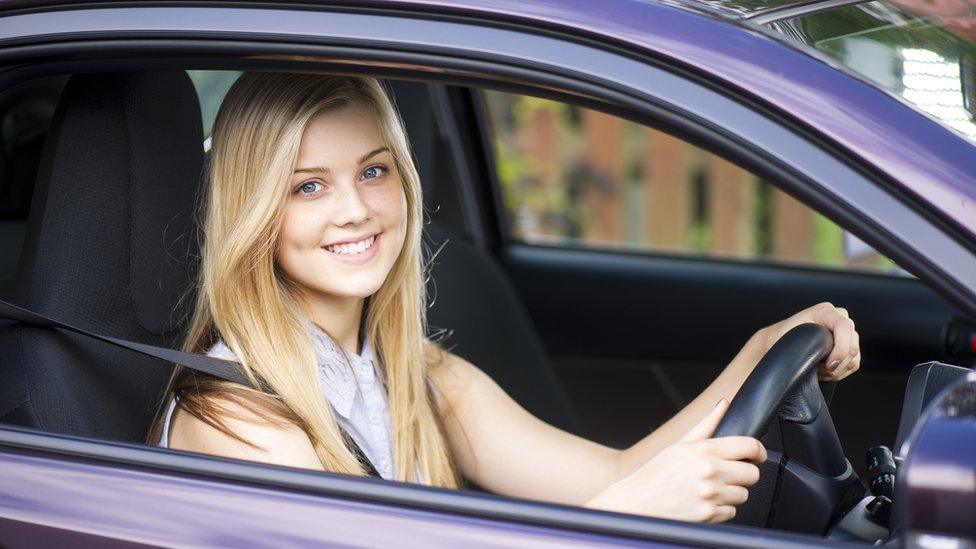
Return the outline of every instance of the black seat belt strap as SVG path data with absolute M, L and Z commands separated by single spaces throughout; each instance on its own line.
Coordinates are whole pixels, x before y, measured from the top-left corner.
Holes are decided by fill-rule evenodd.
M 0 300 L 0 318 L 18 321 L 30 325 L 56 328 L 72 332 L 163 360 L 171 362 L 233 382 L 252 387 L 253 383 L 244 375 L 238 363 L 207 356 L 179 351 L 97 334 L 64 323 L 4 301 Z
M 79 334 L 145 355 L 176 364 L 229 381 L 250 387 L 255 386 L 244 374 L 240 363 L 208 356 L 155 346 L 99 334 L 75 327 L 23 308 L 0 299 L 0 318 L 17 321 L 28 325 L 55 328 Z M 342 429 L 347 445 L 372 476 L 380 477 L 378 472 L 355 441 Z M 260 378 L 258 389 L 264 392 L 273 392 Z

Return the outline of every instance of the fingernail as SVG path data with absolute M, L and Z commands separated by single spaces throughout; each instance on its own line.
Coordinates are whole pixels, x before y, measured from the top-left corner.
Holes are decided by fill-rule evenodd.
M 828 366 L 828 370 L 832 372 L 832 371 L 836 370 L 840 363 L 839 359 L 834 359 Z

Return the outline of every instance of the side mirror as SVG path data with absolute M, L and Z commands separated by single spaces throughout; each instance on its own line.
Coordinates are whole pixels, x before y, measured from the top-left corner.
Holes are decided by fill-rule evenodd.
M 976 540 L 976 523 L 973 519 L 976 506 L 976 389 L 976 373 L 969 372 L 936 396 L 909 437 L 907 456 L 899 468 L 893 512 L 893 523 L 901 527 L 905 547 L 972 547 Z

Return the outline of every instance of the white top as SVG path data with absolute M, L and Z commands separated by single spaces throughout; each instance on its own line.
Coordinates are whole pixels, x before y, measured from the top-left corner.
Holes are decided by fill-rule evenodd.
M 370 345 L 366 342 L 360 356 L 347 350 L 344 354 L 335 342 L 312 323 L 306 322 L 306 327 L 312 336 L 318 363 L 320 384 L 324 394 L 335 412 L 337 421 L 356 443 L 384 479 L 394 479 L 394 471 L 389 409 Z M 174 398 L 169 404 L 159 443 L 159 447 L 168 447 L 169 427 L 177 402 Z M 206 355 L 236 362 L 236 357 L 222 341 L 218 341 Z

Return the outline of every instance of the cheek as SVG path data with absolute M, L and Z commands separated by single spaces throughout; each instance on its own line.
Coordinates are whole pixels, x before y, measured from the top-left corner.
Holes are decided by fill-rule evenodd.
M 402 228 L 406 226 L 407 220 L 407 205 L 405 192 L 401 184 L 397 183 L 388 185 L 376 190 L 373 198 L 372 209 L 378 213 L 383 223 L 387 229 Z
M 286 256 L 291 252 L 309 248 L 317 248 L 319 243 L 321 233 L 315 223 L 316 217 L 307 204 L 293 204 L 287 206 L 283 215 L 278 239 L 277 252 L 279 257 Z
M 395 211 L 393 215 L 399 219 L 399 225 L 406 228 L 408 216 L 408 209 L 405 190 L 402 185 L 397 186 L 394 195 L 391 200 L 391 209 Z

